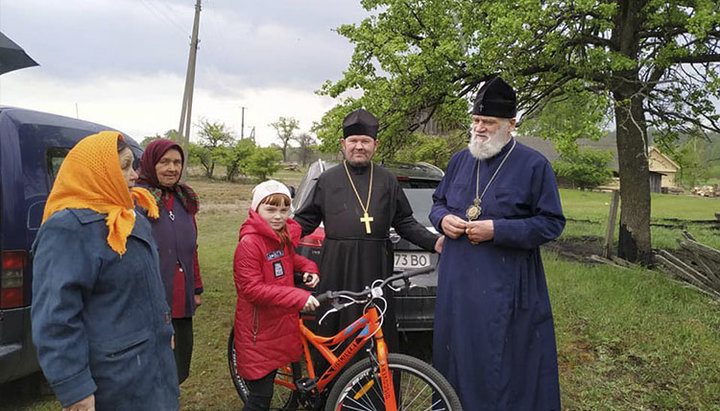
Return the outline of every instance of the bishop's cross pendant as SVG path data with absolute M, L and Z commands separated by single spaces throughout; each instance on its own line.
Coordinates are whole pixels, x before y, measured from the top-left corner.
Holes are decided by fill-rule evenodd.
M 481 214 L 482 210 L 481 205 L 480 207 L 481 202 L 480 198 L 475 198 L 472 205 L 467 208 L 466 212 L 466 216 L 469 221 L 476 220 Z
M 360 219 L 361 222 L 365 224 L 366 232 L 366 234 L 371 234 L 371 232 L 370 223 L 374 220 L 373 217 L 370 217 L 367 212 L 365 212 L 363 217 L 361 218 Z

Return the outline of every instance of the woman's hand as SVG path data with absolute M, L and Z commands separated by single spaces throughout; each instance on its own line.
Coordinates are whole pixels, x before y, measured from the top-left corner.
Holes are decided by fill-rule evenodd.
M 94 394 L 91 395 L 78 402 L 71 405 L 63 408 L 63 411 L 95 411 L 95 405 Z
M 319 277 L 317 274 L 313 273 L 312 273 L 307 272 L 303 273 L 303 284 L 311 288 L 315 288 L 319 281 Z
M 314 296 L 310 295 L 302 310 L 303 311 L 313 311 L 319 306 L 319 302 L 317 300 Z

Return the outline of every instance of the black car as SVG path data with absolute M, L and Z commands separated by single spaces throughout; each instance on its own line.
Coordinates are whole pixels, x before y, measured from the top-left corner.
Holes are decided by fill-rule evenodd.
M 419 333 L 429 335 L 428 331 L 432 331 L 437 287 L 437 271 L 412 278 L 413 287 L 395 296 L 396 311 L 398 326 L 402 336 L 420 337 Z M 383 165 L 394 174 L 412 206 L 414 218 L 432 232 L 437 232 L 428 219 L 432 203 L 432 194 L 444 175 L 442 170 L 428 163 Z M 391 229 L 390 239 L 394 246 L 395 272 L 417 268 L 437 265 L 438 255 L 424 250 L 402 238 Z M 306 174 L 296 190 L 292 202 L 292 211 L 297 210 L 306 203 L 320 174 L 327 169 L 335 166 L 340 163 L 318 160 L 311 164 Z M 298 253 L 319 263 L 320 250 L 325 234 L 322 224 L 311 234 L 302 238 L 297 249 Z

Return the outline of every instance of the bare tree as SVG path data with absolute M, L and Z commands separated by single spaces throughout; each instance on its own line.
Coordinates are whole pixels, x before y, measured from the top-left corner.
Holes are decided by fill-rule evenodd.
M 281 116 L 278 121 L 270 124 L 270 126 L 274 128 L 278 134 L 278 138 L 281 142 L 281 148 L 284 162 L 287 161 L 287 149 L 291 140 L 293 139 L 293 132 L 299 128 L 299 121 L 291 117 L 283 117 Z
M 314 137 L 307 133 L 303 133 L 298 136 L 293 138 L 299 145 L 298 149 L 298 153 L 302 166 L 306 166 L 310 160 L 317 147 L 316 141 Z

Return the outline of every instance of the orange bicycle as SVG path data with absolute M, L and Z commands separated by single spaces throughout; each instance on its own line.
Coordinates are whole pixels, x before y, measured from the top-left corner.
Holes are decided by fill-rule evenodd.
M 396 274 L 384 280 L 376 280 L 362 291 L 329 291 L 318 296 L 319 301 L 332 301 L 333 306 L 320 320 L 332 313 L 354 304 L 365 304 L 364 314 L 336 335 L 329 337 L 318 336 L 306 327 L 301 314 L 300 326 L 304 355 L 300 362 L 289 364 L 279 369 L 275 379 L 271 410 L 318 410 L 324 406 L 325 410 L 462 410 L 461 404 L 452 387 L 442 375 L 430 365 L 416 358 L 401 354 L 389 353 L 383 336 L 382 325 L 387 305 L 383 291 L 386 286 L 396 291 L 410 286 L 409 277 L 430 272 L 432 267 Z M 238 372 L 233 331 L 231 330 L 228 345 L 228 360 L 231 376 L 239 396 L 245 403 L 249 393 L 247 385 Z M 310 353 L 311 345 L 327 360 L 329 366 L 322 375 L 316 375 Z M 348 361 L 363 351 L 365 345 L 366 358 L 348 367 Z M 338 356 L 334 352 L 346 342 L 350 342 Z M 403 283 L 399 289 L 392 285 L 399 281 Z

